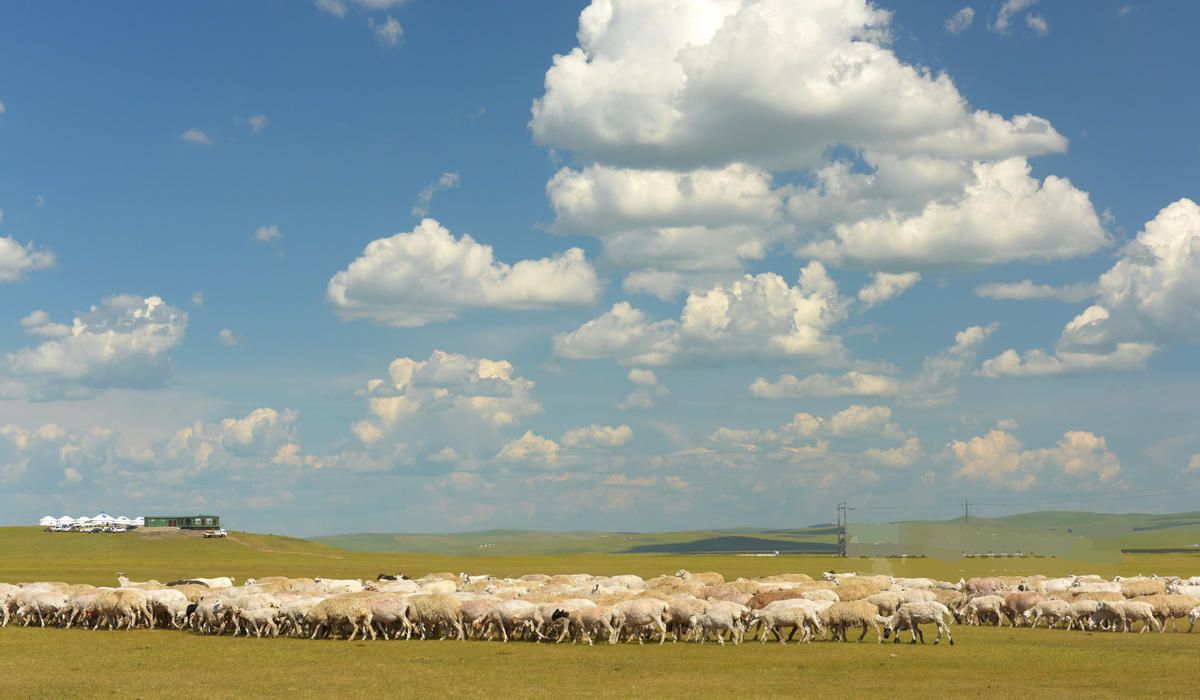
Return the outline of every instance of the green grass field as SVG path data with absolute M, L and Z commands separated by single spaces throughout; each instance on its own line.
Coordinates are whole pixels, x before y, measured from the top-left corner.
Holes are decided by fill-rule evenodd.
M 450 642 L 357 642 L 203 637 L 181 632 L 141 630 L 125 632 L 6 628 L 0 631 L 0 698 L 136 697 L 214 698 L 274 695 L 329 698 L 375 693 L 519 697 L 577 696 L 622 697 L 709 695 L 856 697 L 915 693 L 924 697 L 991 697 L 1035 693 L 1052 696 L 1118 697 L 1185 694 L 1192 687 L 1200 634 L 1093 634 L 1045 630 L 956 628 L 956 647 L 866 643 L 790 645 L 750 643 L 739 648 L 686 644 L 578 647 L 519 643 Z M 729 577 L 836 569 L 948 578 L 996 573 L 1200 574 L 1200 554 L 1127 555 L 1116 561 L 977 559 L 845 559 L 799 555 L 768 558 L 719 555 L 511 553 L 499 556 L 451 556 L 422 553 L 353 552 L 310 541 L 236 532 L 227 540 L 109 535 L 46 534 L 35 528 L 0 528 L 0 581 L 57 580 L 112 585 L 118 569 L 135 579 L 230 575 L 236 577 L 277 575 L 373 578 L 379 572 L 465 571 L 503 576 L 534 572 L 636 573 L 647 577 L 680 569 L 719 571 Z

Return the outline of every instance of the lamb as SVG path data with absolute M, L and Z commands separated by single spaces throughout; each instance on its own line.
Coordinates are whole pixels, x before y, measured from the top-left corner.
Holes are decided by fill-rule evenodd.
M 653 598 L 638 598 L 618 603 L 613 606 L 619 617 L 615 639 L 619 641 L 622 632 L 627 629 L 638 632 L 637 637 L 640 645 L 643 641 L 640 631 L 643 627 L 652 625 L 658 628 L 660 632 L 660 645 L 666 642 L 666 616 L 669 605 L 666 601 Z
M 874 628 L 878 643 L 882 643 L 882 635 L 877 618 L 878 614 L 878 608 L 872 604 L 863 600 L 834 603 L 820 613 L 819 619 L 821 624 L 832 632 L 834 640 L 846 641 L 846 628 L 862 626 L 862 633 L 858 639 L 859 643 L 866 637 L 868 627 Z
M 1048 599 L 1036 603 L 1032 608 L 1026 609 L 1023 613 L 1024 620 L 1031 622 L 1031 628 L 1036 628 L 1039 622 L 1045 617 L 1048 627 L 1053 628 L 1061 621 L 1068 618 L 1072 605 L 1066 601 L 1058 599 Z
M 960 609 L 959 619 L 967 622 L 967 624 L 978 625 L 986 621 L 994 620 L 994 625 L 998 627 L 1002 624 L 1004 607 L 1004 599 L 996 595 L 983 595 L 971 599 Z
M 944 618 L 950 614 L 950 610 L 943 604 L 933 601 L 907 603 L 901 605 L 884 626 L 884 639 L 902 627 L 908 627 L 912 636 L 911 643 L 915 644 L 920 633 L 919 625 L 931 623 L 937 626 L 938 631 L 934 644 L 939 644 L 944 631 L 951 645 L 955 644 L 949 627 Z

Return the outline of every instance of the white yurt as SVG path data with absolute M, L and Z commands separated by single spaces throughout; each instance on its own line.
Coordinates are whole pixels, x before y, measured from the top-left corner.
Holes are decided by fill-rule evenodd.
M 90 519 L 92 522 L 98 524 L 111 524 L 115 522 L 114 518 L 108 514 L 103 512 Z
M 139 516 L 133 520 L 133 524 L 139 527 L 145 527 L 145 520 L 143 516 Z
M 77 522 L 74 518 L 65 515 L 57 519 L 57 524 L 63 526 L 69 526 L 73 525 Z
M 132 520 L 126 516 L 118 516 L 115 521 L 116 524 L 125 526 L 133 524 Z
M 56 518 L 52 516 L 45 516 L 39 520 L 39 525 L 43 527 L 55 527 L 58 523 Z

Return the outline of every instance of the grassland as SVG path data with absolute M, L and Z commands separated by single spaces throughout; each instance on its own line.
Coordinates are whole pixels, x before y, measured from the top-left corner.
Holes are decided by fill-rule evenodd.
M 928 697 L 987 697 L 1020 695 L 1118 697 L 1180 694 L 1192 686 L 1200 636 L 1175 633 L 1134 635 L 1070 633 L 1050 630 L 955 628 L 956 647 L 817 643 L 807 645 L 749 644 L 739 648 L 691 645 L 592 647 L 466 642 L 355 642 L 214 638 L 169 631 L 100 632 L 6 628 L 0 631 L 0 698 L 134 697 L 219 698 L 258 695 L 329 698 L 388 692 L 424 696 L 558 697 L 571 696 L 624 697 L 711 695 L 854 697 L 916 693 Z M 603 553 L 450 556 L 425 553 L 353 552 L 306 540 L 236 532 L 229 540 L 108 535 L 46 534 L 35 528 L 0 528 L 0 581 L 57 580 L 111 585 L 118 569 L 136 579 L 228 575 L 239 578 L 272 574 L 373 577 L 378 572 L 468 571 L 502 576 L 534 572 L 634 573 L 650 576 L 683 568 L 720 571 L 729 577 L 800 571 L 815 575 L 830 568 L 947 578 L 995 573 L 1200 573 L 1200 554 L 1127 555 L 1114 562 L 1082 562 L 1059 559 L 908 559 L 837 559 L 825 556 L 786 555 L 774 558 Z

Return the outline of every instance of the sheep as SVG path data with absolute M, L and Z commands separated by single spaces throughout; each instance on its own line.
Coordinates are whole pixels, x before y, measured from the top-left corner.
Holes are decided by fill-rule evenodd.
M 363 581 L 356 579 L 326 579 L 318 577 L 313 580 L 322 592 L 331 594 L 354 593 L 361 592 L 365 590 Z
M 906 603 L 902 604 L 885 624 L 883 628 L 883 635 L 885 639 L 902 627 L 909 629 L 912 636 L 911 643 L 915 644 L 920 633 L 919 624 L 926 623 L 936 624 L 938 631 L 934 643 L 939 644 L 943 633 L 947 636 L 950 646 L 955 644 L 949 627 L 944 618 L 950 614 L 950 610 L 944 605 L 935 601 L 923 601 Z M 895 641 L 899 642 L 898 635 Z M 923 634 L 921 638 L 923 644 Z
M 235 613 L 239 627 L 244 626 L 247 637 L 252 627 L 256 637 L 261 638 L 264 628 L 269 637 L 278 636 L 279 630 L 276 620 L 279 610 L 277 606 L 250 609 L 238 608 Z M 234 636 L 238 636 L 236 630 Z
M 873 594 L 887 590 L 886 586 L 882 587 L 873 582 L 855 582 L 851 583 L 847 583 L 840 585 L 835 589 L 840 601 L 853 601 L 862 600 Z
M 994 620 L 994 626 L 1001 626 L 1003 618 L 1004 600 L 1001 596 L 989 594 L 973 598 L 965 603 L 959 612 L 958 618 L 968 624 L 978 625 L 988 621 Z
M 811 601 L 817 601 L 838 602 L 842 599 L 839 594 L 833 590 L 827 589 L 814 589 L 802 591 L 802 598 Z
M 162 589 L 158 590 L 147 590 L 146 596 L 154 616 L 151 621 L 151 627 L 155 627 L 155 622 L 159 621 L 177 628 L 181 626 L 183 615 L 189 603 L 188 599 L 181 591 L 174 589 Z
M 941 587 L 939 582 L 929 578 L 892 578 L 891 583 L 893 587 L 898 587 L 901 589 L 931 589 Z
M 1145 632 L 1149 629 L 1159 630 L 1158 622 L 1154 615 L 1153 606 L 1146 602 L 1134 601 L 1115 602 L 1111 601 L 1099 601 L 1100 606 L 1093 619 L 1097 626 L 1107 621 L 1114 622 L 1114 629 L 1118 628 L 1127 632 L 1131 631 L 1133 622 L 1141 621 L 1143 625 L 1141 632 Z
M 1070 608 L 1066 616 L 1067 622 L 1066 630 L 1070 630 L 1077 625 L 1082 630 L 1091 627 L 1090 623 L 1094 620 L 1094 616 L 1100 607 L 1100 602 L 1093 600 L 1076 600 L 1070 604 Z
M 669 605 L 667 610 L 666 617 L 668 632 L 672 637 L 673 641 L 678 641 L 681 634 L 686 638 L 693 628 L 692 620 L 706 612 L 709 606 L 708 602 L 685 595 L 674 596 L 668 600 Z
M 1171 621 L 1172 631 L 1176 630 L 1176 619 L 1186 619 L 1193 608 L 1200 604 L 1200 600 L 1187 595 L 1177 595 L 1163 594 L 1139 598 L 1135 600 L 1148 603 L 1153 607 L 1155 617 L 1159 619 L 1161 624 L 1160 632 L 1165 632 L 1167 620 Z
M 323 633 L 332 637 L 342 626 L 349 625 L 351 632 L 346 640 L 351 641 L 361 633 L 365 638 L 368 634 L 374 639 L 376 635 L 373 628 L 371 607 L 368 600 L 353 595 L 342 595 L 326 599 L 312 607 L 306 616 L 306 622 L 313 627 L 309 639 L 315 639 Z
M 514 634 L 519 628 L 529 628 L 535 636 L 536 641 L 540 641 L 545 638 L 541 631 L 545 623 L 542 612 L 536 604 L 520 600 L 506 600 L 492 607 L 485 617 L 474 621 L 473 626 L 476 632 L 487 632 L 486 639 L 490 640 L 492 628 L 497 627 L 501 630 L 502 641 L 508 642 L 510 629 Z
M 407 617 L 409 603 L 407 597 L 397 594 L 384 593 L 372 595 L 367 599 L 372 613 L 372 625 L 384 639 L 397 639 L 402 632 L 406 640 L 411 638 L 412 626 Z
M 1062 620 L 1067 618 L 1071 609 L 1071 603 L 1058 599 L 1047 599 L 1037 603 L 1032 607 L 1025 610 L 1022 614 L 1025 620 L 1031 622 L 1031 628 L 1036 628 L 1039 622 L 1045 617 L 1048 627 L 1053 628 Z
M 420 588 L 422 593 L 431 594 L 446 594 L 451 595 L 458 591 L 458 586 L 454 581 L 446 580 L 436 580 L 419 583 Z
M 891 616 L 901 604 L 905 602 L 902 596 L 899 592 L 887 591 L 871 594 L 865 600 L 875 605 L 879 610 L 881 615 Z
M 1016 591 L 1007 593 L 1003 596 L 1004 602 L 1003 611 L 1014 627 L 1019 626 L 1024 612 L 1038 603 L 1046 599 L 1042 594 L 1032 591 Z
M 1155 595 L 1166 594 L 1166 586 L 1164 581 L 1155 579 L 1138 578 L 1136 579 L 1123 579 L 1119 581 L 1120 587 L 1120 592 L 1127 598 L 1134 598 Z
M 691 582 L 700 583 L 706 585 L 720 585 L 726 583 L 723 575 L 713 572 L 709 572 L 694 574 L 685 569 L 681 569 L 674 574 L 678 578 L 686 582 Z
M 140 588 L 148 590 L 162 589 L 165 586 L 158 581 L 152 579 L 145 582 L 134 582 L 125 577 L 124 572 L 117 572 L 117 576 L 118 586 L 122 588 Z
M 1173 583 L 1168 586 L 1168 592 L 1171 594 L 1182 595 L 1200 598 L 1200 585 L 1194 584 Z
M 1200 605 L 1190 611 L 1188 616 L 1189 622 L 1188 633 L 1190 634 L 1200 616 Z
M 461 602 L 453 596 L 444 594 L 418 594 L 408 598 L 409 606 L 408 617 L 422 639 L 427 639 L 427 633 L 432 633 L 440 627 L 445 627 L 447 631 L 453 630 L 459 640 L 465 640 L 465 632 L 461 620 Z
M 565 613 L 577 624 L 578 636 L 585 640 L 590 647 L 593 643 L 592 636 L 598 632 L 606 632 L 609 644 L 615 644 L 621 621 L 621 614 L 611 606 L 599 605 L 593 608 L 582 609 L 576 613 Z
M 692 617 L 689 622 L 694 634 L 698 634 L 700 643 L 704 643 L 710 633 L 716 633 L 719 644 L 724 645 L 724 635 L 727 630 L 734 645 L 740 644 L 744 631 L 744 616 L 748 616 L 750 609 L 735 603 L 724 601 L 720 601 L 711 605 L 703 612 Z
M 1006 590 L 1007 586 L 1002 580 L 996 577 L 973 577 L 964 583 L 962 590 L 969 595 L 977 595 L 994 594 Z
M 1085 600 L 1100 601 L 1119 602 L 1124 601 L 1125 597 L 1119 592 L 1105 591 L 1087 591 L 1078 593 L 1074 597 L 1074 601 Z
M 280 629 L 281 634 L 291 634 L 295 636 L 305 636 L 307 617 L 311 610 L 326 598 L 320 597 L 309 597 L 289 600 L 281 603 L 279 616 L 281 620 Z
M 666 642 L 666 615 L 669 605 L 666 601 L 653 598 L 638 598 L 618 603 L 613 606 L 619 617 L 615 639 L 619 641 L 622 632 L 626 629 L 639 632 L 636 636 L 640 645 L 643 641 L 640 631 L 643 627 L 650 625 L 657 627 L 660 633 L 660 645 Z
M 819 619 L 821 624 L 831 631 L 835 640 L 846 641 L 846 628 L 862 626 L 862 633 L 857 641 L 862 642 L 866 635 L 869 626 L 875 630 L 878 642 L 882 644 L 882 634 L 877 620 L 878 610 L 875 605 L 863 600 L 834 603 L 820 613 Z
M 231 588 L 235 585 L 232 577 L 218 577 L 216 578 L 197 578 L 183 579 L 179 581 L 167 584 L 169 586 L 176 584 L 185 584 L 189 583 L 196 584 L 201 584 L 213 589 L 224 588 Z
M 791 640 L 797 631 L 801 631 L 801 641 L 805 643 L 809 642 L 814 631 L 823 634 L 823 629 L 819 617 L 820 611 L 832 603 L 817 602 L 800 599 L 790 599 L 772 603 L 762 609 L 751 611 L 748 625 L 761 625 L 760 642 L 765 643 L 769 634 L 774 633 L 781 643 Z M 784 627 L 792 627 L 786 641 L 779 630 Z
M 752 609 L 760 609 L 773 602 L 780 600 L 804 598 L 806 591 L 792 589 L 786 590 L 767 591 L 756 594 L 750 598 L 746 605 Z
M 802 630 L 801 643 L 808 643 L 811 638 L 810 626 L 821 632 L 819 619 L 816 612 L 811 609 L 793 605 L 769 609 L 765 608 L 753 611 L 750 620 L 751 624 L 760 623 L 763 627 L 760 637 L 760 643 L 766 643 L 769 634 L 774 633 L 781 644 L 786 644 L 787 641 L 780 632 L 781 628 L 791 627 L 793 635 L 796 630 Z

